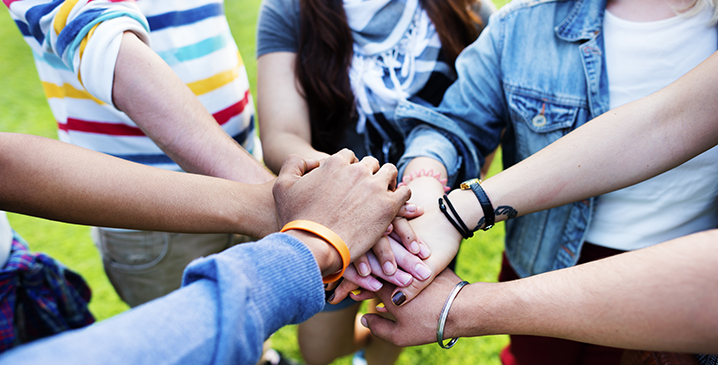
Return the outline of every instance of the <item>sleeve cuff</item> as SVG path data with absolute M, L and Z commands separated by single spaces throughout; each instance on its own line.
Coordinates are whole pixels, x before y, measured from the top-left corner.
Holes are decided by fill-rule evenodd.
M 416 157 L 429 157 L 439 161 L 444 165 L 447 170 L 448 179 L 447 186 L 453 186 L 457 176 L 461 163 L 461 157 L 459 156 L 455 147 L 448 138 L 438 131 L 426 125 L 420 125 L 412 130 L 406 141 L 406 149 L 403 156 L 398 162 L 399 176 L 403 176 L 407 164 Z
M 130 31 L 137 35 L 140 40 L 149 45 L 149 32 L 141 23 L 130 17 L 119 17 L 100 23 L 88 42 L 80 61 L 79 53 L 75 58 L 75 69 L 79 69 L 80 81 L 90 94 L 108 104 L 113 105 L 112 95 L 115 67 L 122 39 L 123 32 Z

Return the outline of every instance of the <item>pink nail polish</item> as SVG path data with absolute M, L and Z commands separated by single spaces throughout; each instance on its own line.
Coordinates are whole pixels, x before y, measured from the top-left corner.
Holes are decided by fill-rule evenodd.
M 362 262 L 362 263 L 359 264 L 359 274 L 362 276 L 366 276 L 370 274 L 370 272 L 369 268 L 367 264 Z
M 416 254 L 420 253 L 421 249 L 419 245 L 416 241 L 412 241 L 410 244 L 410 249 L 411 253 Z
M 424 280 L 428 279 L 431 275 L 432 272 L 430 268 L 424 264 L 420 263 L 415 266 L 415 272 L 419 275 L 419 279 Z

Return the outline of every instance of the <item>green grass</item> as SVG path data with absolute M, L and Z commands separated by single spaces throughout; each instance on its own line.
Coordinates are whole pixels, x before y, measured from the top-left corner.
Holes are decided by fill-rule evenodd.
M 34 65 L 31 54 L 5 7 L 0 11 L 0 102 L 0 131 L 33 134 L 56 139 L 56 124 L 45 99 Z M 93 290 L 93 297 L 89 307 L 99 321 L 115 315 L 129 308 L 117 296 L 103 271 L 99 255 L 90 238 L 88 227 L 60 223 L 9 213 L 11 224 L 30 244 L 32 250 L 45 252 L 58 259 L 83 276 Z M 508 341 L 507 336 L 491 336 L 482 338 L 464 338 L 450 351 L 443 350 L 434 344 L 410 348 L 404 351 L 397 364 L 500 364 L 498 353 Z M 463 244 L 459 254 L 457 270 L 458 274 L 470 282 L 481 281 L 495 281 L 500 265 L 503 237 L 503 224 L 499 224 L 494 229 L 481 233 Z M 256 96 L 255 26 L 259 0 L 243 0 L 239 1 L 228 1 L 225 5 L 228 19 L 248 71 L 253 91 Z M 296 340 L 296 330 L 293 325 L 280 330 L 273 338 L 273 346 L 296 359 L 300 358 Z M 500 154 L 490 172 L 495 173 L 501 169 Z M 333 362 L 338 365 L 351 364 L 350 356 Z M 504 1 L 498 0 L 496 5 L 503 5 Z

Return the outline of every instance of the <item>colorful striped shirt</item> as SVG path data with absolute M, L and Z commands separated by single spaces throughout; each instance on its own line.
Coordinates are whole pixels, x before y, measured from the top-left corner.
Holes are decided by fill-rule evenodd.
M 251 152 L 255 151 L 254 109 L 247 73 L 226 19 L 222 0 L 137 0 L 3 0 L 33 52 L 37 69 L 58 127 L 60 140 L 139 163 L 172 170 L 181 169 L 148 138 L 128 116 L 115 108 L 112 102 L 112 87 L 115 65 L 122 34 L 126 31 L 132 31 L 164 59 L 174 71 L 189 87 L 226 132 Z

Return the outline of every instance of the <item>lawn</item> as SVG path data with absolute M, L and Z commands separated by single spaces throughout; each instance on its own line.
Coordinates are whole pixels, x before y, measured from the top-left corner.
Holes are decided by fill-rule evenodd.
M 44 97 L 43 91 L 36 73 L 30 51 L 4 6 L 0 12 L 0 92 L 0 131 L 33 134 L 56 139 L 56 124 Z M 60 223 L 9 213 L 11 224 L 30 244 L 31 250 L 46 252 L 82 275 L 88 282 L 93 291 L 90 309 L 100 321 L 129 309 L 119 299 L 104 274 L 98 253 L 90 239 L 88 227 Z M 492 336 L 483 338 L 464 338 L 450 351 L 442 350 L 435 344 L 410 348 L 402 353 L 397 364 L 500 364 L 498 353 L 508 340 L 506 336 Z M 498 224 L 495 228 L 463 243 L 459 256 L 457 270 L 460 276 L 471 282 L 480 281 L 495 281 L 499 269 L 504 231 L 503 224 Z M 256 63 L 254 57 L 254 41 L 256 17 L 260 0 L 228 0 L 225 5 L 227 16 L 248 70 L 251 84 L 256 85 Z M 300 358 L 296 340 L 296 329 L 290 326 L 279 331 L 273 338 L 273 346 L 296 359 Z M 334 364 L 351 364 L 350 357 L 337 360 Z M 498 156 L 492 170 L 492 174 L 501 169 Z

